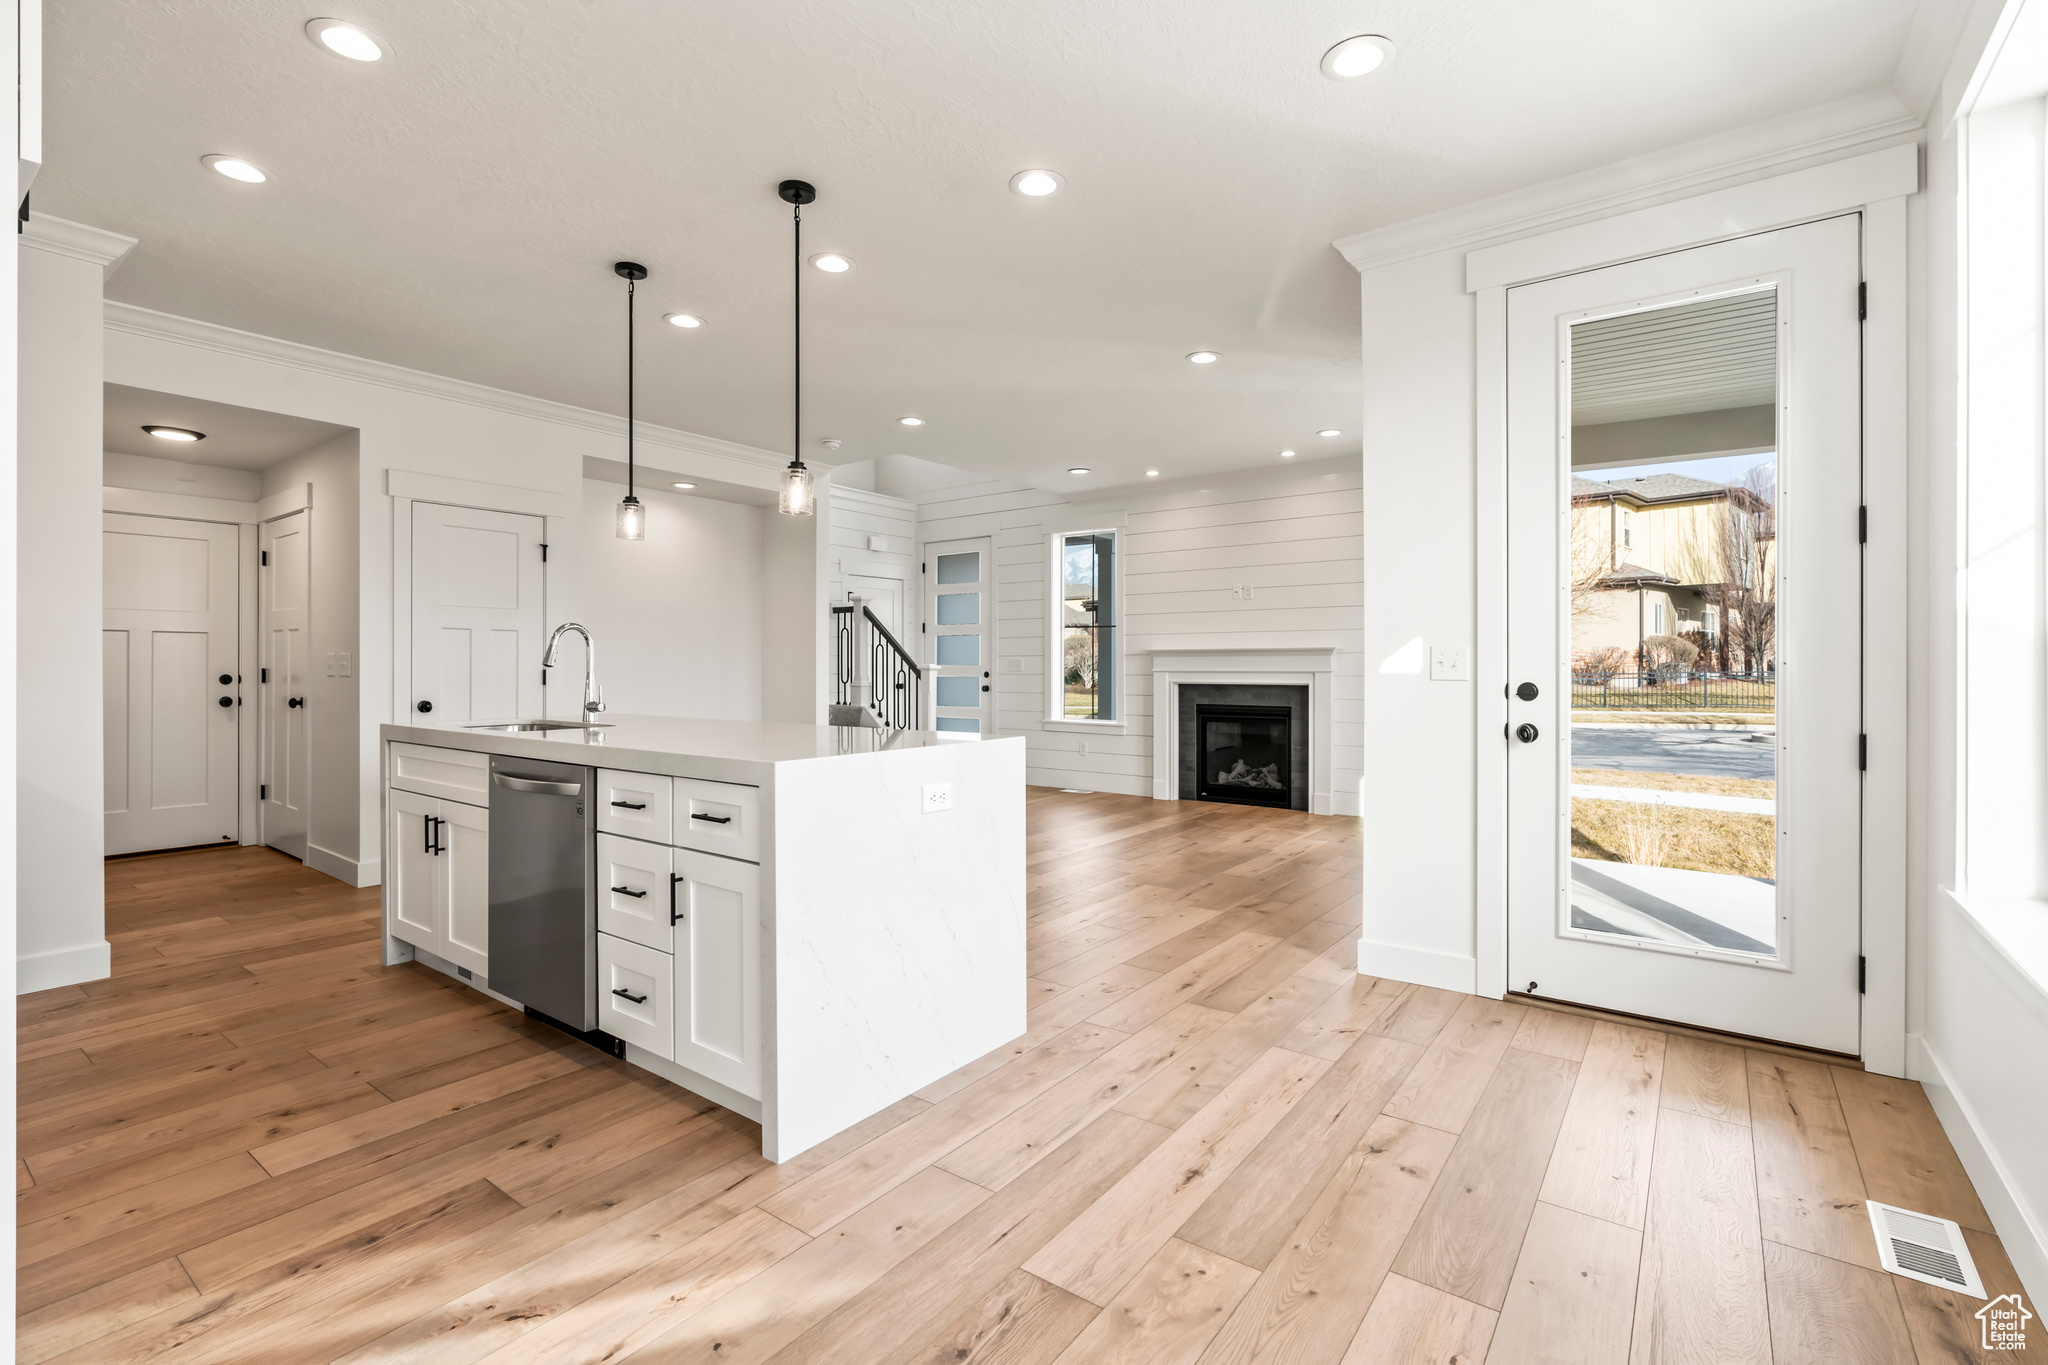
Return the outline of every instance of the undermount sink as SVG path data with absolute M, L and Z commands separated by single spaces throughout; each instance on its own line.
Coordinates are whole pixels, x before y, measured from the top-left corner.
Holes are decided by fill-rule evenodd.
M 589 723 L 547 720 L 531 720 L 518 722 L 464 726 L 468 729 L 508 733 L 552 731 L 570 729 L 584 730 L 610 728 L 609 723 Z

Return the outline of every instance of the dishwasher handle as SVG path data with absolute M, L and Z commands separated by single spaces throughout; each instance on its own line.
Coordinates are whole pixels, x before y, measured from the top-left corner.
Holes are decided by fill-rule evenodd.
M 583 793 L 583 784 L 514 776 L 509 774 L 493 772 L 492 779 L 494 783 L 514 791 L 574 797 L 580 797 Z

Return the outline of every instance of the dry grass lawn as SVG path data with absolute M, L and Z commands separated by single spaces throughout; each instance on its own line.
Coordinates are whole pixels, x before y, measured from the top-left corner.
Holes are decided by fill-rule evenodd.
M 1571 856 L 1614 862 L 1629 862 L 1623 851 L 1642 842 L 1645 832 L 1661 832 L 1663 836 L 1659 865 L 1690 870 L 1775 879 L 1774 817 L 1760 814 L 1744 814 L 1582 798 L 1572 799 Z
M 1724 796 L 1775 799 L 1775 781 L 1771 779 L 1724 778 L 1598 768 L 1575 768 L 1570 772 L 1573 784 L 1707 794 Z

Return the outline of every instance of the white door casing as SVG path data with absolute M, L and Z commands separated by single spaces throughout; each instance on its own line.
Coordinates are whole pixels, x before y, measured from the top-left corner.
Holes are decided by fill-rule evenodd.
M 309 512 L 302 510 L 260 525 L 259 532 L 259 598 L 262 615 L 258 677 L 260 818 L 262 842 L 304 861 L 307 851 L 311 786 L 310 765 L 310 591 Z
M 244 698 L 239 659 L 238 528 L 232 525 L 110 512 L 103 517 L 103 637 L 106 834 L 107 854 L 235 841 L 239 831 L 239 708 Z
M 1857 540 L 1861 429 L 1858 303 L 1860 216 L 1854 214 L 1507 290 L 1508 684 L 1537 683 L 1535 701 L 1508 700 L 1508 725 L 1535 724 L 1542 739 L 1525 744 L 1508 737 L 1508 985 L 1546 997 L 1846 1053 L 1858 1053 L 1859 839 L 1860 552 Z M 1568 596 L 1570 327 L 1575 323 L 1759 289 L 1777 295 L 1777 612 L 1781 619 L 1776 687 L 1777 953 L 1771 958 L 1636 942 L 1571 929 L 1569 913 L 1570 764 L 1562 759 L 1571 734 L 1570 610 Z
M 927 543 L 922 556 L 926 601 L 925 619 L 931 632 L 928 670 L 933 676 L 932 729 L 994 733 L 993 682 L 994 567 L 990 538 Z
M 545 705 L 540 663 L 544 645 L 543 517 L 414 501 L 411 532 L 411 681 L 407 715 L 441 723 L 539 717 Z

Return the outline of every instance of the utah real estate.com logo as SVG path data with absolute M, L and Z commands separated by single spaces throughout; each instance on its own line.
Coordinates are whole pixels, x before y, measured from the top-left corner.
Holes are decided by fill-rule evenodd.
M 1994 1298 L 1975 1314 L 1982 1325 L 1982 1348 L 1987 1351 L 2022 1351 L 2026 1349 L 2025 1332 L 2026 1324 L 2034 1315 L 2025 1307 L 2021 1295 L 2014 1293 Z

